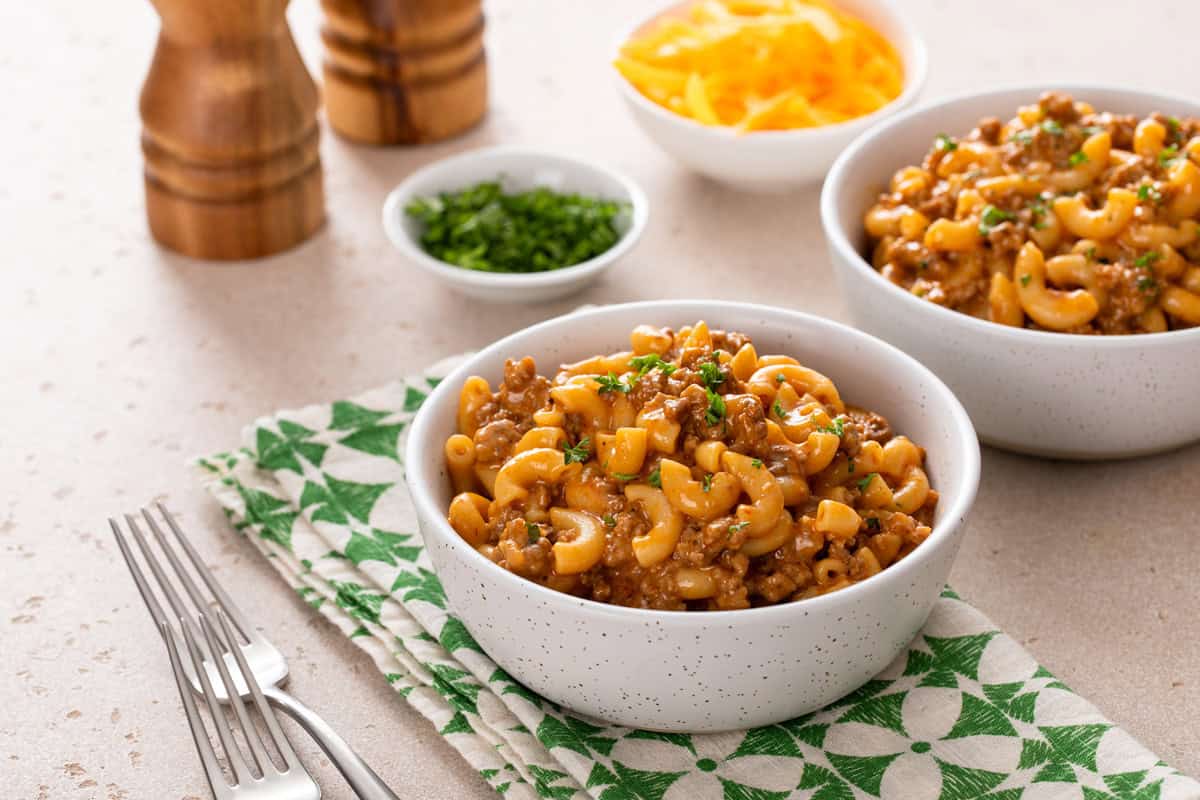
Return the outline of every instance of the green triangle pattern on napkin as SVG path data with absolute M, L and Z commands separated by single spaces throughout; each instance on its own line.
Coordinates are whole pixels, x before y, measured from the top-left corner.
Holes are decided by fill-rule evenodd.
M 394 689 L 431 722 L 472 768 L 503 796 L 520 800 L 864 800 L 871 797 L 916 800 L 1037 800 L 1050 797 L 1089 800 L 1200 800 L 1200 783 L 1170 768 L 1036 663 L 1026 651 L 948 589 L 938 601 L 925 627 L 906 652 L 869 684 L 826 709 L 776 725 L 724 734 L 666 734 L 628 729 L 574 716 L 523 687 L 492 662 L 448 609 L 444 591 L 424 551 L 404 482 L 403 443 L 407 426 L 429 392 L 458 361 L 451 358 L 416 377 L 385 386 L 355 399 L 273 415 L 247 428 L 242 449 L 198 460 L 207 486 L 234 525 L 271 562 L 288 586 L 369 654 Z

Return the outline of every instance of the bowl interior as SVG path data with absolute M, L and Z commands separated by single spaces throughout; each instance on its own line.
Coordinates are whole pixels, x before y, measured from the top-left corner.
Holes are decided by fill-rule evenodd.
M 470 152 L 438 162 L 411 175 L 397 190 L 388 212 L 398 217 L 394 220 L 407 239 L 418 249 L 423 225 L 403 210 L 415 198 L 436 197 L 439 193 L 461 191 L 485 181 L 499 180 L 505 192 L 517 192 L 542 187 L 561 193 L 574 193 L 624 202 L 627 208 L 613 221 L 623 239 L 634 226 L 635 216 L 643 212 L 641 199 L 626 180 L 614 173 L 583 161 L 550 153 L 504 148 L 494 148 Z
M 640 322 L 677 328 L 702 318 L 712 327 L 740 331 L 752 337 L 759 352 L 788 354 L 833 379 L 845 401 L 886 415 L 894 429 L 926 448 L 931 483 L 941 494 L 933 537 L 952 535 L 949 528 L 941 525 L 961 520 L 973 500 L 979 473 L 979 451 L 973 428 L 964 410 L 946 387 L 931 372 L 895 348 L 858 331 L 824 319 L 782 309 L 747 304 L 677 301 L 626 304 L 582 311 L 536 325 L 488 347 L 453 372 L 431 396 L 415 422 L 408 449 L 410 488 L 425 517 L 438 520 L 437 534 L 456 539 L 466 557 L 483 558 L 454 534 L 444 517 L 453 493 L 444 463 L 443 443 L 454 430 L 458 395 L 464 380 L 473 373 L 485 377 L 494 387 L 501 378 L 505 358 L 533 355 L 541 374 L 553 373 L 559 364 L 628 348 L 628 332 Z M 910 558 L 920 559 L 920 547 Z
M 939 133 L 957 136 L 967 133 L 984 117 L 994 116 L 1005 121 L 1015 116 L 1017 107 L 1035 102 L 1042 92 L 1052 90 L 1066 91 L 1076 99 L 1089 102 L 1099 111 L 1144 115 L 1156 111 L 1181 116 L 1200 116 L 1200 102 L 1164 94 L 1090 85 L 1052 84 L 1009 88 L 955 98 L 921 107 L 900 115 L 865 133 L 846 150 L 830 172 L 822 204 L 822 213 L 827 235 L 835 245 L 849 246 L 857 256 L 856 262 L 876 280 L 894 289 L 897 295 L 924 305 L 931 305 L 888 282 L 872 268 L 867 257 L 868 243 L 862 220 L 866 212 L 886 187 L 893 173 L 903 166 L 919 163 Z
M 646 97 L 614 68 L 614 72 L 623 91 L 633 102 L 662 118 L 671 120 L 708 135 L 728 138 L 732 141 L 742 143 L 775 139 L 821 136 L 828 133 L 845 131 L 849 126 L 867 128 L 869 122 L 911 103 L 924 84 L 927 70 L 927 54 L 924 44 L 913 27 L 890 0 L 834 0 L 837 7 L 867 23 L 891 43 L 901 60 L 904 69 L 903 88 L 899 96 L 873 113 L 832 125 L 788 130 L 754 131 L 741 135 L 728 128 L 706 125 L 665 108 Z M 613 58 L 617 57 L 623 44 L 664 17 L 681 16 L 696 0 L 667 3 L 623 32 L 613 48 Z

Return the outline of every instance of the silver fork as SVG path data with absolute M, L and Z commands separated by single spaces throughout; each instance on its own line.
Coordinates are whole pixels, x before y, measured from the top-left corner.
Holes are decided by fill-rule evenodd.
M 221 653 L 235 652 L 247 665 L 249 672 L 263 688 L 262 693 L 266 700 L 296 720 L 316 741 L 362 800 L 399 800 L 396 796 L 350 746 L 319 716 L 298 700 L 280 688 L 288 676 L 287 663 L 282 653 L 251 625 L 205 565 L 196 550 L 167 510 L 158 502 L 157 509 L 196 573 L 212 595 L 211 602 L 200 590 L 154 517 L 143 507 L 141 513 L 175 577 L 194 607 L 189 610 L 134 517 L 126 514 L 125 521 L 160 590 L 184 629 L 199 643 L 204 638 L 192 617 L 198 616 L 211 621 L 213 603 L 229 618 L 231 631 L 224 641 L 216 640 Z M 235 692 L 228 691 L 216 665 L 223 662 L 223 656 L 216 658 L 203 658 L 200 668 L 188 661 L 183 661 L 183 669 L 193 691 L 215 698 L 219 703 L 230 703 L 233 696 L 247 697 L 248 687 L 234 675 Z M 160 628 L 170 627 L 170 621 L 149 585 L 118 523 L 110 517 L 109 522 L 123 556 L 151 615 Z
M 278 769 L 268 754 L 259 731 L 250 718 L 223 657 L 215 661 L 225 691 L 231 695 L 239 729 L 251 752 L 257 775 L 252 772 L 233 738 L 233 731 L 215 696 L 206 671 L 200 649 L 189 625 L 181 627 L 192 667 L 198 673 L 205 688 L 204 696 L 233 777 L 233 783 L 227 782 L 198 710 L 176 641 L 176 634 L 169 624 L 164 623 L 159 627 L 166 643 L 179 692 L 198 752 L 214 797 L 218 800 L 319 800 L 321 793 L 319 787 L 299 761 L 239 649 L 232 650 L 240 678 L 247 687 L 265 722 L 273 744 L 285 763 L 285 769 Z M 210 653 L 220 651 L 216 637 L 208 618 L 201 616 L 199 620 Z M 227 641 L 231 641 L 233 634 L 224 615 L 217 614 Z

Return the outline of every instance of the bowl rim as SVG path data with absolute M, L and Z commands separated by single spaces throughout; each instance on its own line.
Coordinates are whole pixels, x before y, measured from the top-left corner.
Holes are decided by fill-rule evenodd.
M 407 176 L 389 192 L 383 203 L 381 217 L 385 234 L 394 247 L 420 268 L 438 277 L 456 283 L 489 288 L 532 289 L 581 281 L 609 267 L 633 248 L 642 235 L 649 218 L 649 200 L 641 187 L 627 175 L 602 163 L 555 150 L 515 145 L 498 145 L 471 149 L 424 165 Z M 413 195 L 413 186 L 436 176 L 451 166 L 481 162 L 501 156 L 515 156 L 546 164 L 558 163 L 604 175 L 618 183 L 627 196 L 619 199 L 630 204 L 630 227 L 608 250 L 580 263 L 543 272 L 521 273 L 486 272 L 466 269 L 440 260 L 425 252 L 403 227 L 404 203 Z M 480 181 L 486 177 L 481 169 Z
M 696 0 L 658 0 L 650 13 L 623 28 L 611 46 L 608 67 L 625 99 L 655 117 L 683 127 L 700 136 L 705 136 L 720 142 L 770 141 L 778 143 L 820 136 L 841 134 L 859 127 L 869 127 L 911 105 L 916 99 L 926 83 L 928 72 L 928 50 L 925 42 L 908 16 L 902 14 L 894 0 L 868 0 L 892 17 L 912 52 L 912 64 L 905 63 L 905 73 L 902 91 L 897 97 L 869 114 L 827 125 L 796 129 L 737 132 L 729 126 L 706 125 L 665 108 L 647 98 L 613 66 L 613 62 L 620 54 L 621 47 L 638 29 L 673 8 L 690 4 Z M 890 44 L 899 51 L 898 44 L 889 40 Z
M 902 112 L 862 133 L 844 149 L 828 172 L 820 197 L 820 220 L 828 244 L 855 275 L 891 294 L 913 315 L 928 314 L 943 324 L 955 325 L 1002 340 L 1029 345 L 1038 344 L 1055 344 L 1074 349 L 1106 348 L 1118 350 L 1140 348 L 1151 342 L 1193 341 L 1200 338 L 1200 326 L 1156 333 L 1091 335 L 1017 328 L 988 321 L 920 299 L 883 277 L 852 244 L 848 232 L 838 221 L 837 206 L 846 185 L 846 174 L 859 156 L 893 134 L 898 129 L 936 115 L 947 108 L 975 100 L 1020 94 L 1036 96 L 1045 91 L 1063 91 L 1076 96 L 1102 92 L 1135 95 L 1154 101 L 1200 107 L 1200 100 L 1169 92 L 1141 89 L 1126 85 L 1073 81 L 1040 81 L 1031 83 L 1004 84 L 981 91 L 968 91 L 926 102 Z M 886 182 L 886 176 L 881 176 L 880 187 Z
M 423 539 L 435 535 L 447 541 L 454 557 L 468 559 L 516 592 L 609 617 L 637 621 L 656 620 L 691 626 L 728 625 L 737 620 L 768 622 L 829 611 L 854 601 L 865 593 L 884 592 L 908 579 L 909 575 L 934 555 L 935 546 L 962 534 L 964 523 L 977 495 L 981 469 L 981 449 L 970 418 L 952 391 L 933 372 L 895 346 L 842 323 L 804 312 L 760 304 L 711 300 L 655 300 L 607 305 L 578 310 L 522 328 L 473 354 L 443 378 L 423 404 L 410 426 L 404 452 L 408 490 L 419 519 L 433 520 L 436 531 L 422 530 Z M 696 612 L 643 609 L 609 604 L 556 591 L 499 567 L 466 543 L 450 526 L 444 511 L 433 499 L 431 476 L 425 474 L 420 441 L 433 437 L 432 446 L 440 452 L 442 435 L 434 429 L 432 408 L 458 393 L 465 378 L 477 370 L 478 363 L 512 353 L 510 342 L 525 335 L 549 331 L 566 324 L 593 323 L 601 326 L 607 316 L 638 309 L 647 315 L 685 312 L 711 316 L 726 309 L 769 318 L 788 317 L 795 324 L 824 334 L 851 338 L 864 347 L 882 351 L 905 370 L 917 375 L 932 397 L 939 397 L 951 418 L 955 435 L 948 446 L 957 449 L 955 469 L 964 477 L 961 492 L 943 512 L 943 519 L 923 544 L 899 562 L 869 578 L 832 593 L 802 600 L 745 609 Z

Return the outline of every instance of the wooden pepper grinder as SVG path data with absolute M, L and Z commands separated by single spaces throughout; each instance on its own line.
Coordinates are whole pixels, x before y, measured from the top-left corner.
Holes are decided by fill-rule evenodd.
M 161 32 L 140 100 L 147 214 L 151 233 L 161 244 L 190 256 L 208 259 L 238 259 L 260 257 L 283 250 L 308 238 L 324 221 L 323 187 L 318 148 L 317 90 L 297 51 L 285 19 L 286 0 L 151 0 L 161 18 Z
M 333 129 L 349 139 L 372 144 L 419 144 L 443 139 L 469 128 L 481 119 L 487 107 L 487 73 L 483 42 L 484 21 L 480 0 L 321 0 L 326 19 L 321 33 L 327 51 L 324 65 L 326 113 Z

